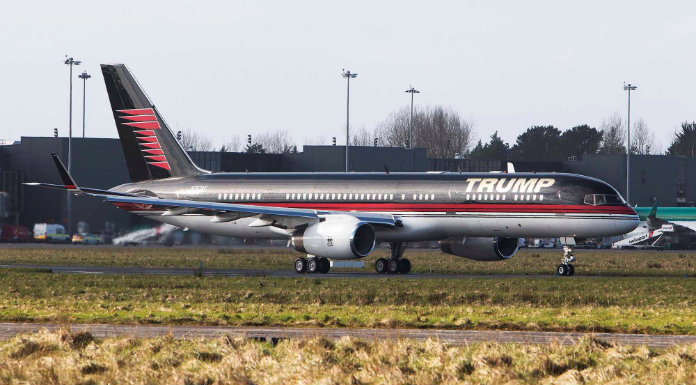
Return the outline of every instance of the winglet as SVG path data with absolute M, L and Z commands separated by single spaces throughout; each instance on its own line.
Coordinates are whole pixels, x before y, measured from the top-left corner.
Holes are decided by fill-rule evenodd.
M 62 181 L 66 189 L 71 192 L 78 192 L 81 190 L 77 186 L 74 180 L 69 173 L 61 161 L 55 153 L 52 153 L 51 155 L 57 168 L 60 175 Z

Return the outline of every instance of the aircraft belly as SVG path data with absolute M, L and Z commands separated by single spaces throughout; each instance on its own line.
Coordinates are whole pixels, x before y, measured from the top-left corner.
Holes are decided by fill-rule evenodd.
M 496 216 L 488 215 L 458 214 L 438 217 L 432 216 L 400 216 L 404 227 L 378 230 L 378 241 L 416 241 L 439 240 L 451 237 L 551 237 L 567 236 L 582 237 L 602 237 L 623 234 L 633 229 L 637 223 L 637 219 L 629 219 L 619 216 L 611 218 L 596 216 L 551 215 L 540 217 L 509 214 Z

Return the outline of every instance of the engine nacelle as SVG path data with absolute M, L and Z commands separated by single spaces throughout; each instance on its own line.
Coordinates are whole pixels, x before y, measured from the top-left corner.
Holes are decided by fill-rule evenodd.
M 321 222 L 310 225 L 293 233 L 292 238 L 293 247 L 298 251 L 317 256 L 333 259 L 357 259 L 365 257 L 373 251 L 376 241 L 375 231 L 369 223 L 363 222 L 350 215 L 338 214 L 326 216 Z
M 497 237 L 493 238 L 469 237 L 441 241 L 441 249 L 444 253 L 479 261 L 496 261 L 508 259 L 514 255 L 518 249 L 518 238 L 501 238 Z

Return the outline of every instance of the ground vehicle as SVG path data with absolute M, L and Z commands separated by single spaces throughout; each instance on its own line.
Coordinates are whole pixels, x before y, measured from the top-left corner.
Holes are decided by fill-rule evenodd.
M 23 226 L 3 225 L 0 229 L 0 242 L 29 242 L 32 238 L 32 234 L 29 229 Z
M 34 225 L 33 235 L 34 233 L 34 239 L 38 241 L 44 241 L 50 243 L 65 243 L 69 242 L 69 236 L 62 225 L 58 224 L 38 223 Z
M 85 233 L 77 233 L 73 235 L 72 239 L 72 243 L 75 244 L 97 244 L 102 243 L 101 241 L 101 237 L 97 235 L 93 234 Z

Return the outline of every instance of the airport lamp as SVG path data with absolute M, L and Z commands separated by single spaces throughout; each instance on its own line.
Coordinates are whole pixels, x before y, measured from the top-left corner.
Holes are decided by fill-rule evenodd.
M 78 74 L 78 78 L 83 79 L 83 108 L 82 125 L 83 123 L 82 132 L 82 137 L 85 138 L 85 123 L 86 91 L 86 80 L 92 77 L 85 71 L 83 71 L 83 73 L 79 75 Z
M 630 151 L 631 147 L 630 134 L 630 99 L 631 91 L 636 90 L 637 86 L 630 84 L 624 84 L 623 89 L 627 91 L 628 97 L 627 125 L 627 146 L 626 169 L 626 202 L 630 204 Z
M 349 144 L 350 140 L 349 135 L 349 111 L 350 89 L 350 78 L 356 78 L 358 74 L 356 73 L 351 73 L 348 69 L 348 71 L 343 70 L 342 76 L 347 79 L 347 106 L 346 129 L 346 137 L 345 164 L 345 171 L 349 173 Z
M 419 93 L 421 92 L 415 89 L 412 85 L 409 89 L 404 92 L 412 94 L 411 95 L 411 102 L 410 115 L 409 134 L 408 148 L 413 148 L 413 112 L 414 94 Z
M 73 66 L 80 65 L 82 62 L 66 55 L 66 58 L 63 63 L 69 66 L 69 127 L 68 150 L 68 172 L 71 173 L 72 153 L 71 143 L 72 141 L 72 100 L 73 78 Z M 72 219 L 71 210 L 71 193 L 68 192 L 67 195 L 66 207 L 67 211 L 67 222 L 68 234 L 71 234 L 71 223 Z

